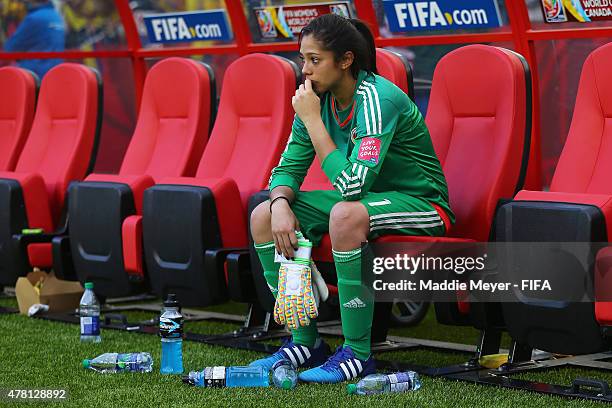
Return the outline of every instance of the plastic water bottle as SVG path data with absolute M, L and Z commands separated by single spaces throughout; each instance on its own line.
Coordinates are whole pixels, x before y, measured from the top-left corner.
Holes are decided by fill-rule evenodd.
M 269 386 L 269 373 L 260 366 L 238 366 L 232 367 L 216 366 L 214 367 L 207 367 L 201 371 L 193 371 L 182 378 L 183 382 L 198 387 L 265 387 Z
M 179 311 L 179 305 L 175 294 L 169 294 L 162 309 L 159 324 L 159 331 L 161 338 L 161 344 L 162 346 L 160 372 L 162 374 L 183 374 L 182 344 L 183 322 L 183 317 Z
M 82 363 L 84 368 L 88 368 L 98 372 L 105 373 L 130 372 L 151 372 L 153 363 L 152 356 L 148 353 L 142 352 L 140 353 L 127 353 L 123 354 L 115 353 L 105 353 L 93 359 L 85 359 Z
M 413 390 L 418 390 L 421 384 L 418 373 L 411 371 L 389 374 L 372 374 L 365 377 L 356 384 L 347 384 L 347 390 L 349 394 L 366 395 L 403 392 Z
M 93 291 L 94 284 L 91 282 L 86 282 L 84 286 L 85 290 L 80 301 L 79 311 L 80 321 L 80 340 L 83 342 L 93 342 L 97 343 L 101 341 L 100 330 L 100 305 Z
M 297 384 L 298 380 L 298 375 L 295 368 L 291 362 L 287 359 L 283 359 L 278 361 L 273 365 L 271 370 L 272 374 L 272 380 L 275 386 L 282 389 L 289 390 L 295 388 Z

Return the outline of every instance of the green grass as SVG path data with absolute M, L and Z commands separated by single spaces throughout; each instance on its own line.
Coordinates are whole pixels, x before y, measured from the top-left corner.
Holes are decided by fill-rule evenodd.
M 104 375 L 81 368 L 81 360 L 106 352 L 125 352 L 146 351 L 151 353 L 156 363 L 160 358 L 160 342 L 156 336 L 109 330 L 102 330 L 103 342 L 99 344 L 80 344 L 77 326 L 14 315 L 0 315 L 0 348 L 2 355 L 0 362 L 0 388 L 39 388 L 54 389 L 63 388 L 69 390 L 69 399 L 57 406 L 110 407 L 164 407 L 168 406 L 207 407 L 293 406 L 298 407 L 389 407 L 394 406 L 477 407 L 557 406 L 586 407 L 605 406 L 600 403 L 572 400 L 526 392 L 425 377 L 422 388 L 415 392 L 367 397 L 347 396 L 344 385 L 300 385 L 290 392 L 274 388 L 256 389 L 199 389 L 184 385 L 177 376 L 161 376 L 155 364 L 153 373 Z M 262 354 L 185 341 L 183 350 L 185 370 L 194 370 L 213 365 L 244 365 Z M 417 337 L 417 333 L 424 337 L 465 343 L 475 335 L 469 329 L 459 328 L 448 329 L 434 324 L 431 312 L 422 326 L 414 329 L 394 329 L 393 334 Z M 383 353 L 379 357 L 386 360 L 395 359 L 421 364 L 437 365 L 452 364 L 465 360 L 466 355 L 459 353 L 442 353 L 430 350 Z M 521 378 L 567 384 L 574 378 L 581 375 L 594 376 L 612 381 L 612 376 L 599 373 L 573 369 L 524 374 Z M 194 322 L 186 329 L 203 333 L 217 333 L 236 328 L 236 324 Z M 150 313 L 129 312 L 130 321 L 146 320 L 154 316 Z M 0 299 L 0 306 L 16 307 L 14 299 Z M 339 338 L 327 338 L 336 345 Z M 0 401 L 0 406 L 13 406 L 17 404 L 7 404 Z M 43 403 L 31 403 L 26 406 L 37 406 Z

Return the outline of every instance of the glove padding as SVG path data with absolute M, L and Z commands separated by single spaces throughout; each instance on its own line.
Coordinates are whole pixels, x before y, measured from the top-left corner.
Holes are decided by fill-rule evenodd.
M 318 317 L 317 301 L 315 298 L 315 293 L 316 289 L 313 290 L 312 279 L 312 271 L 309 263 L 297 262 L 282 263 L 279 270 L 278 293 L 274 310 L 274 319 L 279 324 L 286 324 L 291 329 L 295 329 L 300 326 L 309 326 L 310 320 Z

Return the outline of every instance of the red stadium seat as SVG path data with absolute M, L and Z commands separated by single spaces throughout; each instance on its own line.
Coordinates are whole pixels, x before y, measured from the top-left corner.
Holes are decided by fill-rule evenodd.
M 0 238 L 2 262 L 0 262 L 0 284 L 14 284 L 18 275 L 25 272 L 22 267 L 24 262 L 11 239 L 14 234 L 20 234 L 24 228 L 39 228 L 46 232 L 53 232 L 58 225 L 68 184 L 73 181 L 82 179 L 93 166 L 101 120 L 101 84 L 95 71 L 83 65 L 64 63 L 55 67 L 46 74 L 42 82 L 34 120 L 25 145 L 19 158 L 14 172 L 0 172 L 0 193 L 2 205 L 0 211 L 3 215 L 0 221 Z M 51 245 L 37 243 L 26 247 L 30 265 L 47 268 L 51 266 Z
M 381 48 L 376 48 L 376 62 L 378 74 L 384 77 L 396 85 L 414 101 L 414 88 L 412 70 L 406 57 L 396 52 Z
M 91 174 L 82 183 L 74 183 L 69 190 L 69 239 L 70 247 L 77 277 L 81 282 L 90 281 L 95 283 L 96 293 L 102 297 L 123 296 L 146 289 L 142 259 L 142 199 L 144 190 L 166 177 L 193 176 L 207 141 L 215 105 L 215 84 L 211 68 L 203 63 L 183 58 L 167 58 L 154 65 L 148 73 L 145 81 L 141 106 L 135 130 L 124 158 L 118 175 Z M 54 240 L 57 245 L 68 245 Z
M 608 242 L 612 234 L 612 183 L 609 178 L 612 171 L 612 150 L 610 146 L 612 139 L 612 82 L 609 73 L 612 68 L 612 42 L 593 51 L 585 60 L 581 75 L 570 129 L 548 192 L 521 191 L 514 197 L 514 201 L 502 207 L 499 212 L 497 238 L 500 242 L 582 242 L 581 254 L 569 260 L 563 250 L 555 252 L 554 258 L 559 261 L 554 270 L 543 270 L 525 265 L 524 273 L 531 279 L 539 279 L 542 273 L 561 279 L 552 283 L 553 290 L 569 290 L 563 300 L 547 301 L 536 294 L 518 299 L 511 303 L 502 303 L 508 332 L 515 341 L 528 351 L 523 357 L 530 360 L 532 348 L 566 354 L 583 354 L 609 350 L 611 344 L 607 328 L 612 325 L 612 299 L 609 269 L 605 267 L 609 247 L 597 253 L 603 242 Z M 601 302 L 582 302 L 577 300 L 590 291 L 592 284 Z M 596 256 L 598 269 L 594 268 Z
M 0 98 L 0 171 L 13 171 L 31 127 L 35 109 L 36 97 L 39 85 L 39 79 L 33 72 L 15 67 L 1 67 L 0 72 L 0 89 L 2 89 L 2 98 Z
M 225 73 L 217 119 L 195 177 L 167 178 L 145 192 L 143 210 L 143 228 L 145 259 L 154 292 L 164 296 L 169 292 L 176 293 L 182 305 L 207 305 L 227 300 L 227 293 L 222 267 L 204 267 L 206 251 L 220 248 L 247 247 L 247 200 L 252 194 L 265 188 L 272 168 L 278 161 L 290 131 L 293 112 L 291 101 L 296 85 L 297 66 L 282 58 L 263 54 L 251 54 L 240 58 L 230 65 Z

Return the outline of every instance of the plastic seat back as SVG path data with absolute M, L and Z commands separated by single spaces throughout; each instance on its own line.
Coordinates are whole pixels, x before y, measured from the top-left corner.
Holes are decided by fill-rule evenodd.
M 390 50 L 380 48 L 376 48 L 376 62 L 378 74 L 384 77 L 395 84 L 403 91 L 414 101 L 414 90 L 412 69 L 405 56 Z
M 16 166 L 16 172 L 41 174 L 47 188 L 51 212 L 55 219 L 59 216 L 69 181 L 81 180 L 92 167 L 94 161 L 101 116 L 100 111 L 101 86 L 97 72 L 83 65 L 71 63 L 63 63 L 50 70 L 43 78 L 34 119 L 30 133 Z
M 612 172 L 612 83 L 609 79 L 609 73 L 612 68 L 612 42 L 595 50 L 585 60 L 581 74 L 572 121 L 568 135 L 550 186 L 550 191 L 559 192 L 606 194 L 612 193 L 612 184 L 609 179 Z
M 294 113 L 291 104 L 291 98 L 295 92 L 296 75 L 292 64 L 286 59 L 272 55 L 258 54 L 250 54 L 235 61 L 228 67 L 225 73 L 218 114 L 210 139 L 199 166 L 196 177 L 201 178 L 230 178 L 236 182 L 244 209 L 249 196 L 266 187 L 271 170 L 277 163 L 291 129 L 291 118 Z
M 1 67 L 0 72 L 0 88 L 2 92 L 2 98 L 0 98 L 0 171 L 10 171 L 14 169 L 31 127 L 34 115 L 36 99 L 39 83 L 38 77 L 31 71 L 15 67 Z
M 183 58 L 167 58 L 154 65 L 147 74 L 138 120 L 136 127 L 119 172 L 122 175 L 151 175 L 157 182 L 161 177 L 176 176 L 193 176 L 206 144 L 214 116 L 215 96 L 213 69 L 203 63 Z
M 442 165 L 448 184 L 451 207 L 456 214 L 456 223 L 450 234 L 455 237 L 466 238 L 484 241 L 488 239 L 492 220 L 499 200 L 512 197 L 522 186 L 527 164 L 531 125 L 530 75 L 527 65 L 521 56 L 509 50 L 483 45 L 470 45 L 452 51 L 441 59 L 435 69 L 426 120 L 436 152 Z

